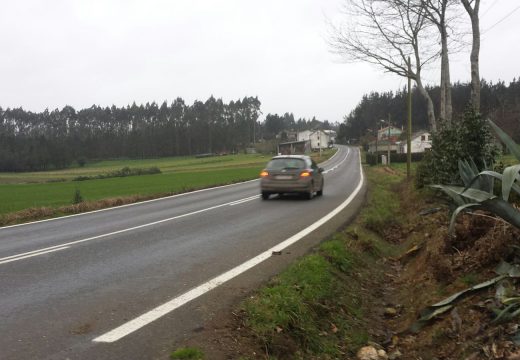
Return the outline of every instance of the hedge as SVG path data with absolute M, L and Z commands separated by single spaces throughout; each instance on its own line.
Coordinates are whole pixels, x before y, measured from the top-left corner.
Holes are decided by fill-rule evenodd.
M 379 161 L 377 162 L 375 153 L 366 153 L 366 163 L 370 165 L 376 165 L 377 163 L 381 164 L 381 156 L 383 155 L 387 156 L 387 152 L 378 152 L 379 157 Z M 407 153 L 391 153 L 390 158 L 390 163 L 407 163 Z M 411 153 L 411 162 L 418 162 L 422 160 L 425 153 Z

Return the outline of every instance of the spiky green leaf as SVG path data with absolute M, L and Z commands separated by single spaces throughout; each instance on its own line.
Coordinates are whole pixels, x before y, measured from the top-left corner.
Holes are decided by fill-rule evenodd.
M 502 200 L 508 201 L 511 190 L 515 181 L 520 181 L 520 177 L 519 173 L 520 169 L 520 164 L 510 166 L 504 169 L 503 173 L 502 186 Z
M 474 172 L 467 160 L 459 160 L 458 163 L 459 173 L 463 182 L 466 187 L 470 187 L 470 183 L 478 181 L 475 178 L 479 171 L 475 172 Z
M 520 160 L 520 148 L 514 141 L 514 140 L 492 121 L 488 119 L 488 122 L 495 132 L 499 138 L 506 146 L 516 158 L 519 162 Z
M 520 229 L 520 211 L 513 206 L 509 203 L 501 199 L 497 198 L 493 198 L 482 202 L 481 203 L 482 208 L 500 217 L 509 223 Z
M 518 265 L 514 265 L 502 260 L 496 268 L 495 271 L 498 275 L 505 275 L 512 278 L 516 278 L 520 277 L 520 266 Z
M 481 205 L 478 203 L 468 203 L 458 207 L 453 213 L 451 218 L 448 232 L 451 234 L 452 234 L 454 229 L 456 218 L 460 212 L 465 210 L 470 207 L 478 207 Z
M 429 187 L 441 190 L 445 193 L 459 206 L 464 205 L 466 202 L 457 192 L 444 185 L 432 185 Z

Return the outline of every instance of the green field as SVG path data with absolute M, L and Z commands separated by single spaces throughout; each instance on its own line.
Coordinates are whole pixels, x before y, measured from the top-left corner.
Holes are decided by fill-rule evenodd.
M 32 207 L 57 207 L 71 204 L 75 190 L 79 189 L 84 200 L 90 201 L 113 197 L 137 195 L 145 195 L 175 193 L 212 186 L 256 178 L 262 166 L 256 166 L 232 169 L 221 169 L 217 171 L 199 171 L 195 173 L 172 173 L 93 180 L 74 182 L 70 181 L 57 183 L 23 184 L 0 184 L 0 214 L 17 211 Z
M 0 215 L 31 208 L 49 207 L 54 208 L 71 204 L 76 190 L 80 191 L 84 201 L 94 201 L 113 197 L 160 195 L 182 192 L 257 178 L 259 173 L 270 157 L 263 155 L 232 155 L 204 158 L 186 157 L 140 160 L 128 160 L 106 161 L 88 164 L 82 168 L 72 168 L 58 171 L 23 173 L 0 173 Z M 133 168 L 145 168 L 156 166 L 160 168 L 162 174 L 122 177 L 81 181 L 71 181 L 78 176 L 92 176 L 118 170 L 126 166 Z M 322 161 L 331 156 L 333 150 L 322 154 Z
M 83 167 L 72 167 L 67 169 L 51 171 L 12 173 L 4 173 L 0 172 L 0 184 L 41 183 L 50 182 L 69 181 L 79 176 L 91 176 L 119 170 L 124 167 L 139 168 L 159 167 L 163 174 L 184 172 L 205 171 L 212 169 L 218 169 L 248 167 L 261 167 L 267 160 L 270 156 L 260 155 L 235 155 L 219 156 L 206 158 L 184 157 L 174 157 L 155 159 L 123 160 L 111 160 L 88 163 Z

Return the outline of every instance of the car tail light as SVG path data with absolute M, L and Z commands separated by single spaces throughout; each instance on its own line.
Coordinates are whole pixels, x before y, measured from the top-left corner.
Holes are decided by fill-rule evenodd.
M 311 172 L 309 170 L 305 170 L 300 173 L 300 177 L 307 177 L 311 176 Z
M 267 177 L 269 175 L 268 171 L 264 170 L 262 172 L 261 170 L 260 177 Z

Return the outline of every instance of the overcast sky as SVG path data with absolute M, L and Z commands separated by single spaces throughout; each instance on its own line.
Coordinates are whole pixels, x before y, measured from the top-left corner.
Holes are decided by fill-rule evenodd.
M 61 0 L 3 1 L 0 16 L 0 107 L 22 107 L 27 110 L 38 111 L 70 105 L 78 109 L 97 104 L 103 106 L 169 101 L 181 97 L 191 104 L 196 99 L 205 101 L 210 95 L 228 101 L 248 96 L 259 96 L 264 114 L 293 112 L 296 117 L 316 117 L 321 120 L 339 121 L 356 106 L 364 93 L 399 89 L 406 84 L 404 80 L 365 64 L 346 64 L 330 52 L 326 41 L 328 30 L 327 20 L 340 21 L 341 0 Z M 482 40 L 481 47 L 481 76 L 492 81 L 503 80 L 507 82 L 520 75 L 520 0 L 482 0 L 481 17 Z M 452 56 L 452 80 L 468 81 L 469 77 L 469 48 L 463 53 Z M 426 80 L 432 84 L 438 81 L 436 72 L 426 73 Z

